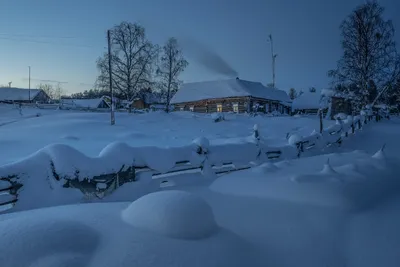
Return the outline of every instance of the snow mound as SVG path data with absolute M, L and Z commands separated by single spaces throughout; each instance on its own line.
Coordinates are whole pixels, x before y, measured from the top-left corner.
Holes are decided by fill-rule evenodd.
M 222 113 L 212 113 L 211 115 L 211 119 L 215 122 L 219 122 L 225 119 L 224 116 L 224 114 Z
M 152 232 L 173 238 L 184 239 L 200 239 L 207 238 L 218 232 L 219 228 L 215 221 L 212 209 L 204 200 L 197 196 L 187 192 L 172 190 L 153 193 L 144 196 L 135 201 L 121 214 L 124 221 L 136 228 Z

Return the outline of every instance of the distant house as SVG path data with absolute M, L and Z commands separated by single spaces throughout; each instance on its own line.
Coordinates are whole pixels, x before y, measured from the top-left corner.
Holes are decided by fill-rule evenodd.
M 295 114 L 299 113 L 308 114 L 317 114 L 320 109 L 322 109 L 324 115 L 329 111 L 332 120 L 336 114 L 342 113 L 350 115 L 352 114 L 352 106 L 350 101 L 345 97 L 341 94 L 336 93 L 332 90 L 325 89 L 320 91 L 314 92 L 307 92 L 303 93 L 299 96 L 293 100 L 292 107 L 292 113 Z
M 133 99 L 133 101 L 129 102 L 127 106 L 129 109 L 129 103 L 132 109 L 151 109 L 156 107 L 163 106 L 165 107 L 165 105 L 159 95 L 155 93 L 149 92 L 150 93 L 146 93 L 143 97 Z
M 51 99 L 43 90 L 39 89 L 30 89 L 7 87 L 0 87 L 0 102 L 13 103 L 48 103 Z
M 297 114 L 297 113 L 310 114 L 317 114 L 319 109 L 321 109 L 326 113 L 329 107 L 328 101 L 323 101 L 324 94 L 320 92 L 305 92 L 303 93 L 293 100 L 292 105 L 292 113 Z
M 267 87 L 258 82 L 247 81 L 238 78 L 234 79 L 189 83 L 184 84 L 173 97 L 171 101 L 176 110 L 198 112 L 202 113 L 225 112 L 234 112 L 238 113 L 259 111 L 267 113 L 272 112 L 289 113 L 290 109 L 291 101 L 288 95 L 285 91 Z
M 62 108 L 71 109 L 109 109 L 111 108 L 110 104 L 106 101 L 104 97 L 100 98 L 90 99 L 61 99 L 60 105 Z

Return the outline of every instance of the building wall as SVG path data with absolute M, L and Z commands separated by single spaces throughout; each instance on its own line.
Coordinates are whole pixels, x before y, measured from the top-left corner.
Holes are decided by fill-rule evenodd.
M 276 101 L 273 101 L 264 99 L 245 97 L 236 97 L 232 98 L 213 99 L 197 101 L 174 104 L 174 111 L 189 111 L 201 113 L 229 112 L 234 112 L 234 107 L 237 106 L 237 112 L 240 113 L 256 111 L 255 108 L 258 103 L 258 112 L 263 112 L 267 113 L 276 110 L 282 113 L 289 113 L 290 107 L 285 106 Z M 218 110 L 218 107 L 222 107 L 222 110 Z
M 134 100 L 131 105 L 132 108 L 137 109 L 145 109 L 149 107 L 144 103 L 145 102 L 141 99 L 137 99 L 139 100 Z
M 49 96 L 43 91 L 40 91 L 32 100 L 32 102 L 47 103 L 51 100 Z

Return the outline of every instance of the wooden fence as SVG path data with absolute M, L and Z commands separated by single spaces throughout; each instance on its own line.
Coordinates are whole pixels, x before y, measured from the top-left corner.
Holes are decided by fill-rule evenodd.
M 378 122 L 382 117 L 378 115 L 374 116 L 358 116 L 341 121 L 338 119 L 337 123 L 325 129 L 321 129 L 319 133 L 315 132 L 292 143 L 290 136 L 288 145 L 277 147 L 270 146 L 264 142 L 257 127 L 255 127 L 252 136 L 243 139 L 239 142 L 234 139 L 231 143 L 215 144 L 207 144 L 207 140 L 195 143 L 190 146 L 176 148 L 178 154 L 180 150 L 186 149 L 185 155 L 189 155 L 190 150 L 202 160 L 195 163 L 188 158 L 177 161 L 172 168 L 166 171 L 158 171 L 150 166 L 143 163 L 141 164 L 135 163 L 130 166 L 123 165 L 117 172 L 79 179 L 59 174 L 51 160 L 52 179 L 60 180 L 65 179 L 64 189 L 77 188 L 86 196 L 101 198 L 110 194 L 120 186 L 127 183 L 140 181 L 145 176 L 154 179 L 160 179 L 160 184 L 164 182 L 166 176 L 173 176 L 190 172 L 201 172 L 214 175 L 219 175 L 235 171 L 244 170 L 267 161 L 276 161 L 299 157 L 304 153 L 313 149 L 335 145 L 340 145 L 345 137 L 353 134 L 374 119 Z M 19 194 L 24 192 L 20 190 L 24 185 L 21 182 L 20 175 L 13 170 L 5 175 L 4 172 L 0 178 L 0 207 L 6 205 L 13 205 L 17 202 Z

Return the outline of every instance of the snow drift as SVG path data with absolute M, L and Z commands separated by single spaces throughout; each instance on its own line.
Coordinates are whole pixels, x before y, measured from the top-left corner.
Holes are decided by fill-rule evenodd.
M 400 181 L 396 178 L 399 171 L 398 160 L 385 157 L 384 153 L 381 149 L 373 156 L 358 151 L 344 154 L 333 154 L 299 159 L 287 162 L 282 169 L 282 164 L 265 164 L 248 171 L 244 171 L 224 176 L 217 180 L 210 186 L 211 190 L 225 194 L 233 195 L 276 199 L 299 203 L 306 203 L 319 206 L 331 206 L 340 207 L 345 209 L 358 210 L 366 208 L 382 198 L 391 194 L 400 187 Z
M 97 267 L 107 267 L 111 266 L 120 267 L 134 266 L 149 267 L 165 267 L 188 266 L 201 267 L 205 266 L 212 267 L 228 266 L 239 267 L 245 266 L 249 263 L 253 266 L 260 266 L 255 252 L 252 246 L 246 243 L 242 238 L 223 228 L 216 234 L 206 239 L 194 240 L 177 239 L 135 228 L 123 221 L 120 215 L 129 203 L 104 203 L 100 204 L 92 204 L 56 207 L 3 215 L 0 219 L 0 258 L 1 266 L 13 266 L 26 267 L 30 266 L 51 267 L 57 266 L 68 267 L 74 266 Z M 154 227 L 157 223 L 162 227 L 163 221 L 151 222 Z M 153 200 L 163 195 L 153 196 Z

